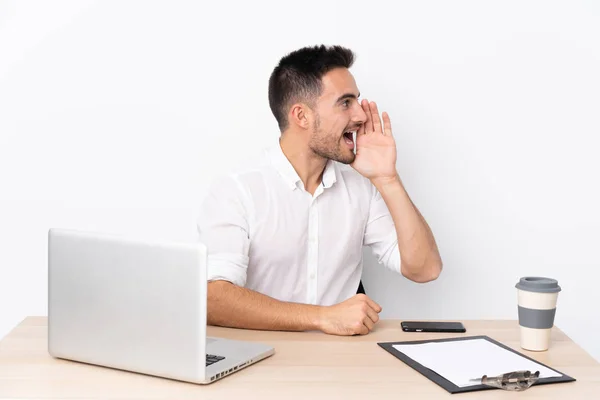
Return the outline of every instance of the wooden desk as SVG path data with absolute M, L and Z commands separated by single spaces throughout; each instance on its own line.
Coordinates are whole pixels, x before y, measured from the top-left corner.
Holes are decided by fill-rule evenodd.
M 448 334 L 403 333 L 399 327 L 399 321 L 380 321 L 375 331 L 366 336 L 342 337 L 326 335 L 319 332 L 261 332 L 209 327 L 209 334 L 235 339 L 263 341 L 274 345 L 277 353 L 267 359 L 207 386 L 186 383 L 51 358 L 47 352 L 47 317 L 28 317 L 0 342 L 0 398 L 41 398 L 200 399 L 294 399 L 311 400 L 323 398 L 358 399 L 423 399 L 446 398 L 489 399 L 591 399 L 600 397 L 600 365 L 556 327 L 552 334 L 552 347 L 548 352 L 522 352 L 575 378 L 577 382 L 541 385 L 520 393 L 491 390 L 452 395 L 376 345 L 377 341 L 394 341 L 457 336 Z M 486 335 L 520 351 L 517 321 L 464 321 L 468 333 L 459 335 Z

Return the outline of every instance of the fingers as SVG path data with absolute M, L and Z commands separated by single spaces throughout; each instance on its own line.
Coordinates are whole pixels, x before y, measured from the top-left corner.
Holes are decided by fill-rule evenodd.
M 369 107 L 370 107 L 370 111 L 372 123 L 374 133 L 378 133 L 381 134 L 383 133 L 382 128 L 381 120 L 379 116 L 379 114 L 376 103 L 374 102 L 370 102 Z
M 361 135 L 365 134 L 365 125 L 364 123 L 362 124 L 361 125 L 357 131 L 357 137 Z
M 365 335 L 372 331 L 375 324 L 369 318 L 365 318 L 365 319 L 363 322 L 363 326 L 367 328 Z
M 367 296 L 363 294 L 357 295 L 362 304 L 361 303 L 362 321 L 363 325 L 367 327 L 369 332 L 372 331 L 375 325 L 379 321 L 379 317 L 378 313 L 381 311 L 381 307 Z
M 371 113 L 369 107 L 369 103 L 367 100 L 363 100 L 361 103 L 362 108 L 366 115 L 367 120 L 366 121 L 363 125 L 364 129 L 364 133 L 368 134 L 372 132 L 373 130 L 373 126 L 371 118 Z
M 375 323 L 377 322 L 373 321 L 373 320 L 369 314 L 368 312 L 367 314 L 363 319 L 363 325 L 364 323 L 366 327 L 369 328 L 369 332 L 371 332 L 375 326 Z
M 374 311 L 378 313 L 382 310 L 381 306 L 365 294 L 361 293 L 362 294 L 357 294 L 352 298 L 357 299 L 364 299 L 364 300 Z
M 370 330 L 367 326 L 363 324 L 362 327 L 359 332 L 360 335 L 367 335 L 370 331 Z
M 367 311 L 367 314 L 368 318 L 365 318 L 371 321 L 373 325 L 379 321 L 379 317 L 378 313 L 371 308 L 369 307 Z M 372 329 L 372 328 L 373 327 L 369 328 Z
M 367 334 L 373 330 L 375 326 L 379 319 L 378 314 L 369 306 L 365 304 L 365 314 L 362 320 L 362 326 L 359 327 L 359 334 Z
M 328 326 L 323 330 L 327 333 L 333 333 L 343 335 L 365 335 L 372 331 L 380 318 L 378 314 L 382 308 L 374 301 L 364 294 L 357 294 L 352 297 L 336 305 L 332 309 L 338 310 L 332 317 L 331 326 Z
M 383 125 L 378 110 L 376 102 L 370 102 L 365 99 L 361 101 L 361 106 L 366 115 L 366 121 L 361 127 L 358 132 L 360 134 L 379 133 L 379 134 L 391 136 L 392 134 L 391 123 L 388 112 L 383 112 Z
M 382 117 L 383 115 L 383 125 L 384 127 L 383 134 L 388 136 L 392 136 L 392 131 L 390 118 L 387 112 L 383 112 Z
M 367 301 L 367 303 L 374 311 L 378 313 L 382 311 L 382 310 L 381 306 L 367 296 L 365 296 Z

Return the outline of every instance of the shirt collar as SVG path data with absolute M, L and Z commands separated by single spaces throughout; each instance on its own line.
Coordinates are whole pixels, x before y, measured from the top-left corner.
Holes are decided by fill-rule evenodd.
M 279 143 L 279 142 L 268 150 L 268 155 L 272 165 L 273 165 L 279 174 L 285 181 L 288 187 L 293 190 L 299 187 L 298 183 L 302 184 L 302 181 L 292 165 L 283 152 Z M 329 188 L 337 181 L 335 161 L 331 160 L 328 160 L 322 177 L 322 183 L 324 188 Z
M 336 163 L 332 160 L 328 160 L 323 174 L 322 181 L 324 188 L 328 188 L 332 186 L 337 180 L 336 173 Z

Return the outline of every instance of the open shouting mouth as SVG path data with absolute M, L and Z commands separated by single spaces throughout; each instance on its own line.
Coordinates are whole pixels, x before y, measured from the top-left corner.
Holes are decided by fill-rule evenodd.
M 343 133 L 345 143 L 347 144 L 350 149 L 354 149 L 354 136 L 356 132 L 357 131 L 347 131 Z

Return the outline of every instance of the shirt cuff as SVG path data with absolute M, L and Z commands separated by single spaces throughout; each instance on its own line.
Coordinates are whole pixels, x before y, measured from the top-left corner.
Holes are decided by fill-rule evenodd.
M 238 254 L 213 254 L 208 256 L 207 263 L 207 281 L 225 280 L 243 288 L 246 283 L 247 273 L 247 269 L 249 261 L 249 257 Z
M 391 244 L 387 248 L 378 259 L 378 262 L 394 272 L 401 273 L 401 261 L 398 244 L 396 232 L 393 232 L 390 236 L 386 242 Z

